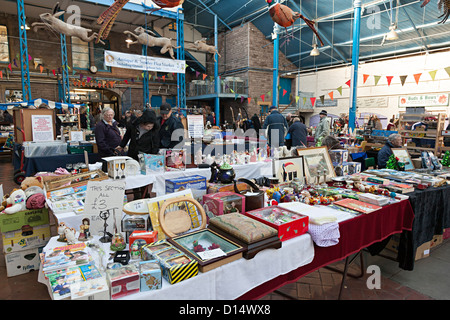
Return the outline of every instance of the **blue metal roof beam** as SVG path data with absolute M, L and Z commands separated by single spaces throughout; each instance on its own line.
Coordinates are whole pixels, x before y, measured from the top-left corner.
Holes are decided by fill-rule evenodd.
M 334 48 L 333 44 L 325 34 L 318 29 L 317 30 L 317 31 L 320 36 L 341 58 L 344 62 L 348 62 L 348 61 L 340 50 L 336 48 Z M 310 18 L 311 16 L 310 14 L 303 9 L 302 9 L 295 3 L 293 3 L 294 6 L 296 10 L 303 13 L 303 16 L 307 19 L 312 20 L 314 20 Z
M 198 0 L 207 10 L 209 12 L 213 15 L 214 15 L 218 15 L 214 12 L 207 6 L 206 5 L 202 0 Z M 226 23 L 218 16 L 217 16 L 218 20 L 225 26 L 230 30 L 232 30 L 232 28 Z

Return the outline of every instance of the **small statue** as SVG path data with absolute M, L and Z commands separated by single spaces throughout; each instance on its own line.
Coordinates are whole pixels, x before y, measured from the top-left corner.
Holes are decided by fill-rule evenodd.
M 80 230 L 78 240 L 81 241 L 86 241 L 92 238 L 90 231 L 90 221 L 88 218 L 84 218 L 82 221 L 82 225 L 80 226 Z
M 66 239 L 68 245 L 71 245 L 76 243 L 76 230 L 73 228 L 69 228 L 67 227 L 64 231 Z

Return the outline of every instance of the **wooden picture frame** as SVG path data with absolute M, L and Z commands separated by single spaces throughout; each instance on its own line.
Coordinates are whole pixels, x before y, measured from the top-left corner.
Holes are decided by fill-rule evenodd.
M 406 171 L 413 170 L 415 169 L 414 165 L 412 161 L 407 148 L 393 148 L 391 149 L 394 155 L 399 158 L 399 162 L 403 162 L 405 165 L 405 169 Z
M 85 132 L 80 130 L 73 130 L 69 131 L 69 140 L 72 141 L 78 141 L 78 142 L 82 141 L 86 141 Z
M 302 156 L 304 160 L 305 176 L 309 182 L 312 177 L 316 176 L 320 169 L 327 169 L 326 181 L 330 181 L 333 177 L 337 177 L 336 176 L 332 162 L 326 147 L 313 147 L 311 148 L 297 148 L 297 152 L 299 156 Z
M 273 177 L 278 178 L 278 182 L 281 183 L 293 181 L 294 177 L 295 178 L 305 177 L 305 171 L 303 157 L 299 156 L 297 157 L 291 157 L 276 159 L 273 160 Z

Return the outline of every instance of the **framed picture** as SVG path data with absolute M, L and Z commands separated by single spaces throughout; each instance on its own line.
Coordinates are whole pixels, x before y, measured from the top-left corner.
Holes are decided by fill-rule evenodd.
M 69 131 L 69 140 L 72 141 L 85 141 L 85 132 L 83 131 Z
M 278 178 L 279 183 L 288 182 L 292 181 L 295 178 L 305 177 L 305 171 L 304 166 L 303 157 L 291 157 L 279 159 L 273 159 L 273 173 L 275 178 Z
M 413 170 L 415 169 L 409 154 L 406 148 L 392 148 L 393 154 L 397 157 L 399 158 L 399 162 L 403 162 L 405 165 L 405 170 Z
M 298 148 L 297 151 L 298 155 L 303 157 L 304 161 L 305 175 L 310 182 L 312 177 L 321 176 L 326 176 L 326 181 L 330 181 L 332 177 L 336 177 L 336 176 L 332 162 L 326 147 L 315 147 L 311 148 Z

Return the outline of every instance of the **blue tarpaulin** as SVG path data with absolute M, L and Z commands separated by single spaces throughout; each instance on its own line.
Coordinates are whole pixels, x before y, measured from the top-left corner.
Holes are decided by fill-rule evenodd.
M 59 109 L 75 108 L 73 107 L 80 108 L 78 107 L 85 105 L 83 104 L 72 104 L 56 102 L 45 99 L 44 99 L 38 98 L 40 99 L 35 99 L 33 100 L 20 102 L 4 103 L 0 103 L 0 110 L 7 110 L 8 108 L 17 107 L 27 107 L 32 106 L 39 107 L 40 104 L 45 103 L 52 109 L 56 108 Z

